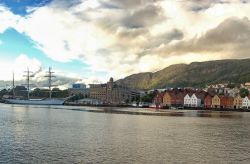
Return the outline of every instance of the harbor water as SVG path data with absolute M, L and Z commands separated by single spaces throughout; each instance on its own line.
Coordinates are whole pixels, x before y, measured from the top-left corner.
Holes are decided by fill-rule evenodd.
M 183 111 L 184 114 L 164 116 L 142 115 L 136 115 L 99 112 L 85 112 L 100 109 L 93 107 L 79 107 L 79 110 L 71 110 L 77 107 L 63 106 L 29 106 L 4 104 L 0 104 L 0 163 L 109 163 L 199 163 L 250 163 L 250 112 L 227 112 L 226 116 L 217 112 L 210 112 L 204 115 L 200 115 L 198 111 Z M 140 110 L 138 109 L 129 109 L 132 110 Z

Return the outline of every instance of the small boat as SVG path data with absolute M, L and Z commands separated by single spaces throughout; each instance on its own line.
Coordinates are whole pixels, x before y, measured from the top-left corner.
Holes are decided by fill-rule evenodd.
M 156 104 L 153 103 L 149 105 L 149 108 L 155 108 L 153 109 L 157 108 Z

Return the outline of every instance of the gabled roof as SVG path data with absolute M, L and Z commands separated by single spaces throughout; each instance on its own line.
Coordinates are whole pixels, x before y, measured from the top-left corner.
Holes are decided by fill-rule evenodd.
M 187 93 L 187 95 L 186 93 L 184 97 L 189 96 L 191 99 L 192 94 L 191 93 Z
M 220 100 L 220 96 L 216 94 L 216 95 L 213 96 L 213 98 L 218 97 Z
M 199 99 L 205 99 L 206 93 L 205 92 L 201 92 L 199 93 L 194 93 L 195 96 Z

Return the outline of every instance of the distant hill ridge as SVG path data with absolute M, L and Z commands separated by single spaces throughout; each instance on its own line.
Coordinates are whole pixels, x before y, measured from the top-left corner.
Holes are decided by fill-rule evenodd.
M 193 62 L 189 64 L 179 64 L 171 65 L 159 71 L 153 73 L 151 72 L 140 73 L 131 75 L 123 79 L 117 81 L 118 84 L 125 85 L 132 88 L 141 89 L 149 89 L 171 87 L 203 87 L 207 84 L 212 84 L 225 82 L 240 83 L 244 83 L 250 81 L 250 59 L 229 59 L 225 60 L 220 60 L 201 62 Z

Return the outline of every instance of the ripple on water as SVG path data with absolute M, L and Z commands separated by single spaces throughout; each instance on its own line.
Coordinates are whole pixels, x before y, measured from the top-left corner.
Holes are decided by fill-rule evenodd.
M 112 114 L 85 112 L 70 110 L 63 110 L 71 107 L 54 107 L 58 109 L 42 107 L 32 107 L 4 105 L 0 106 L 0 163 L 250 163 L 250 113 L 225 113 L 227 117 L 221 117 L 221 114 L 211 112 L 198 114 L 196 112 L 184 111 L 175 116 L 173 112 L 170 117 Z M 201 117 L 202 114 L 209 115 L 205 117 Z

